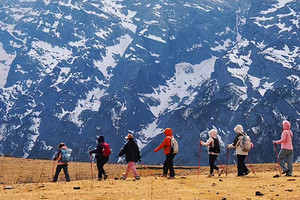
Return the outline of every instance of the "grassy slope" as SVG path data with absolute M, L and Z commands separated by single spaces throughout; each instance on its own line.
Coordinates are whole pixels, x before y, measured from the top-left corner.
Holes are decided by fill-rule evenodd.
M 276 164 L 258 164 L 254 166 L 257 176 L 251 173 L 246 177 L 235 177 L 236 170 L 236 166 L 229 166 L 229 173 L 227 177 L 223 174 L 221 178 L 216 177 L 210 178 L 206 178 L 208 171 L 208 167 L 201 167 L 199 178 L 197 167 L 192 169 L 176 169 L 177 177 L 173 180 L 169 180 L 161 178 L 154 179 L 146 169 L 139 169 L 142 179 L 138 181 L 134 181 L 131 175 L 126 181 L 114 180 L 115 177 L 120 177 L 126 167 L 125 165 L 106 165 L 105 168 L 109 175 L 109 179 L 101 182 L 94 180 L 86 180 L 91 178 L 91 168 L 89 163 L 70 163 L 69 168 L 72 182 L 66 184 L 62 171 L 60 177 L 60 181 L 56 183 L 50 183 L 52 172 L 52 161 L 0 157 L 0 189 L 0 199 L 94 199 L 171 199 L 193 199 L 222 199 L 223 196 L 229 199 L 244 199 L 248 200 L 253 199 L 300 199 L 300 173 L 299 175 L 300 163 L 294 164 L 294 177 L 287 177 L 273 178 L 273 175 L 278 173 L 278 169 Z M 153 174 L 161 174 L 161 169 L 150 170 Z M 259 191 L 265 195 L 261 197 L 255 196 L 255 191 Z M 9 185 L 14 187 L 11 190 L 3 189 Z M 93 172 L 96 176 L 96 167 L 94 163 L 93 168 Z M 74 187 L 80 187 L 80 190 L 74 190 Z

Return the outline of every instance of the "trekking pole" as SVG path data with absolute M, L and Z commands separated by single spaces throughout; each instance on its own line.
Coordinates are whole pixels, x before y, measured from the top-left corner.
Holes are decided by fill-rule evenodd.
M 252 166 L 248 158 L 248 156 L 246 156 L 246 158 L 251 168 L 253 173 L 256 175 L 256 174 L 253 167 Z
M 226 171 L 225 169 L 226 176 L 227 178 L 228 170 L 228 162 L 229 152 L 229 148 L 227 148 L 227 153 L 226 158 L 227 156 L 226 161 Z
M 52 175 L 52 179 L 54 177 L 54 173 L 55 163 L 55 159 L 53 162 Z
M 90 155 L 90 159 L 91 169 L 91 176 L 93 180 L 93 172 L 92 159 L 92 155 Z
M 281 175 L 281 171 L 280 167 L 279 162 L 277 151 L 276 143 L 274 143 L 275 154 L 277 159 L 277 163 L 278 167 L 279 175 Z
M 199 141 L 199 154 L 198 167 L 198 176 L 197 176 L 199 180 L 200 167 L 200 163 L 201 153 L 201 141 Z
M 224 171 L 225 171 L 225 169 L 221 162 L 220 163 L 219 159 L 216 159 L 219 163 Z
M 157 178 L 149 169 L 141 160 L 140 162 L 149 172 L 156 180 Z

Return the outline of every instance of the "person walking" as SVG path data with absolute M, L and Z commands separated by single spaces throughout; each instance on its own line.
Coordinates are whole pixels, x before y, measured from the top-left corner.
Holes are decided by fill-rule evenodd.
M 281 144 L 281 149 L 278 156 L 278 160 L 282 170 L 282 174 L 286 174 L 286 176 L 291 176 L 293 171 L 293 146 L 292 142 L 293 138 L 293 134 L 291 130 L 290 131 L 291 126 L 290 122 L 285 120 L 282 124 L 283 128 L 282 134 L 281 135 L 281 139 L 276 141 L 273 140 L 273 144 Z M 287 161 L 287 167 L 286 164 L 284 163 L 284 159 L 288 160 Z
M 171 179 L 175 178 L 175 173 L 173 165 L 173 160 L 176 154 L 172 153 L 171 150 L 171 140 L 173 136 L 173 132 L 171 128 L 167 128 L 163 131 L 165 135 L 165 138 L 161 144 L 153 151 L 156 152 L 157 152 L 163 148 L 164 149 L 164 153 L 166 157 L 166 158 L 163 165 L 163 173 L 162 177 L 167 177 L 168 171 L 169 169 L 170 173 L 169 179 Z
M 243 125 L 237 125 L 234 129 L 235 133 L 236 131 L 236 136 L 233 142 L 233 143 L 228 145 L 227 148 L 236 148 L 237 160 L 237 166 L 238 172 L 237 176 L 242 176 L 250 174 L 248 173 L 250 172 L 245 164 L 245 159 L 248 154 L 248 152 L 242 150 L 241 145 L 240 145 L 242 137 L 245 135 L 244 130 L 242 126 Z M 250 145 L 253 146 L 253 144 Z
M 122 180 L 126 180 L 127 177 L 130 171 L 132 171 L 136 180 L 140 180 L 140 176 L 136 169 L 135 162 L 141 161 L 141 157 L 139 149 L 134 139 L 132 134 L 128 134 L 127 137 L 127 142 L 124 146 L 120 152 L 117 157 L 121 157 L 121 156 L 125 155 L 126 162 L 128 163 L 126 172 L 125 172 L 121 178 Z
M 68 149 L 66 145 L 64 143 L 60 143 L 58 147 L 59 149 L 59 150 L 57 154 L 54 158 L 55 161 L 57 161 L 57 165 L 55 174 L 52 182 L 57 182 L 58 177 L 61 170 L 62 169 L 63 169 L 65 176 L 67 182 L 70 182 L 70 178 L 68 170 L 68 163 L 70 158 L 68 153 Z
M 209 134 L 209 138 L 206 142 L 200 141 L 201 145 L 208 147 L 208 151 L 210 168 L 210 174 L 206 177 L 210 178 L 210 177 L 214 176 L 213 171 L 213 170 L 217 170 L 218 172 L 218 177 L 219 175 L 220 177 L 223 172 L 223 170 L 220 170 L 219 172 L 219 166 L 218 168 L 215 164 L 215 162 L 220 152 L 220 147 L 219 142 L 217 136 L 217 131 L 216 129 L 212 129 L 208 132 Z
M 110 153 L 110 149 L 109 145 L 105 142 L 105 139 L 103 135 L 102 135 L 98 137 L 98 143 L 96 149 L 90 151 L 89 153 L 90 155 L 95 153 L 96 155 L 97 162 L 98 176 L 98 180 L 101 181 L 103 177 L 105 181 L 108 177 L 104 169 L 104 165 L 108 162 Z

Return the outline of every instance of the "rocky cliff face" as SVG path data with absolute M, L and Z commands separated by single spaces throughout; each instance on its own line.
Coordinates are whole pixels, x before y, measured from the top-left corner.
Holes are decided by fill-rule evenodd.
M 196 165 L 198 161 L 199 141 L 208 139 L 208 129 L 218 128 L 219 138 L 223 146 L 220 160 L 225 161 L 225 144 L 231 143 L 235 135 L 233 129 L 236 124 L 242 124 L 246 132 L 250 135 L 255 146 L 250 156 L 251 162 L 275 162 L 272 140 L 281 138 L 281 121 L 287 118 L 291 123 L 294 134 L 295 160 L 299 161 L 299 139 L 298 135 L 300 110 L 299 19 L 300 4 L 292 0 L 257 1 L 227 0 L 220 1 L 118 0 L 95 1 L 77 0 L 15 0 L 0 2 L 0 150 L 1 154 L 10 153 L 14 156 L 33 158 L 51 158 L 56 150 L 59 142 L 65 142 L 72 150 L 72 159 L 84 161 L 89 159 L 87 151 L 96 146 L 96 136 L 102 134 L 114 150 L 118 151 L 123 145 L 127 134 L 132 132 L 142 150 L 142 156 L 145 163 L 158 164 L 165 160 L 161 153 L 154 154 L 153 150 L 163 139 L 162 130 L 167 127 L 173 128 L 181 152 L 174 158 L 177 165 Z M 206 151 L 202 149 L 202 159 L 206 162 Z M 115 156 L 111 156 L 111 162 L 117 162 Z

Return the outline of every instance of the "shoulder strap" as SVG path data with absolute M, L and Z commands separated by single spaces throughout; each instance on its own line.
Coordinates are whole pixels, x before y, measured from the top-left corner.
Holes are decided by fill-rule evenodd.
M 171 139 L 173 138 L 173 136 L 171 137 L 172 136 L 166 136 Z
M 291 137 L 292 139 L 293 137 L 293 136 L 291 132 L 291 130 L 289 130 L 289 134 Z

